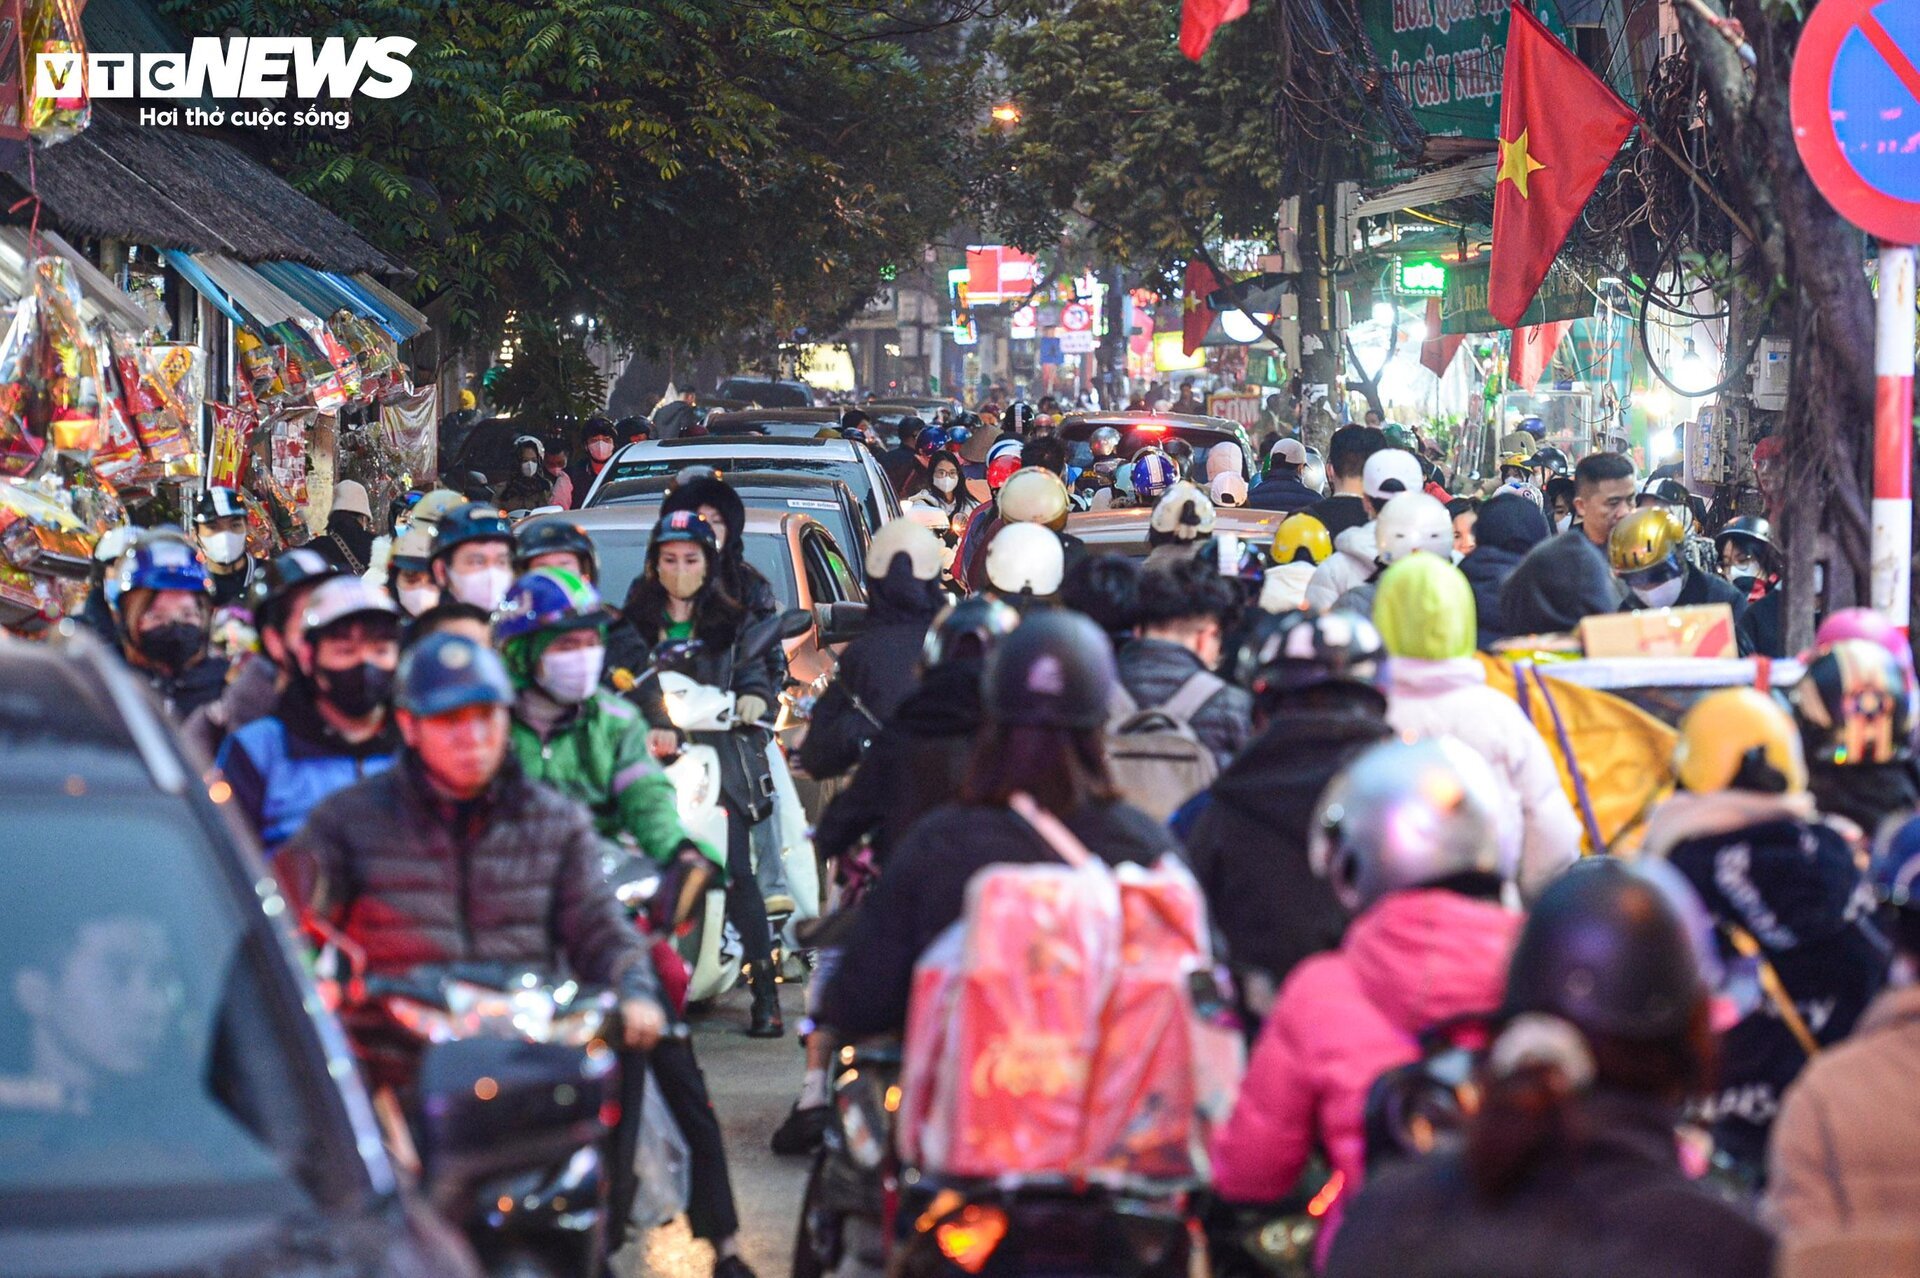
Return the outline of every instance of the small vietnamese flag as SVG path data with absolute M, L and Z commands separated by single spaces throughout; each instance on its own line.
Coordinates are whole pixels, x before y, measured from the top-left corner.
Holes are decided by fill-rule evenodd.
M 1634 112 L 1531 13 L 1516 3 L 1512 9 L 1503 72 L 1498 169 L 1495 188 L 1488 310 L 1502 325 L 1512 328 L 1523 318 L 1558 252 L 1601 177 L 1638 120 Z
M 1213 324 L 1216 314 L 1210 303 L 1210 296 L 1221 287 L 1222 283 L 1211 267 L 1194 257 L 1187 262 L 1184 281 L 1183 320 L 1183 352 L 1190 356 L 1199 350 Z
M 1243 16 L 1248 12 L 1249 0 L 1183 0 L 1179 43 L 1184 56 L 1194 61 L 1200 60 L 1215 34 L 1220 27 Z

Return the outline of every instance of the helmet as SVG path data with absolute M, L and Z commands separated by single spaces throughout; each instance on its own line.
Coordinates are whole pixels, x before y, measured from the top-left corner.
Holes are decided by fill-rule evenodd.
M 1865 639 L 1843 639 L 1817 651 L 1792 695 L 1806 757 L 1810 762 L 1841 766 L 1889 763 L 1910 758 L 1914 707 L 1909 677 L 1889 651 Z
M 1643 505 L 1650 501 L 1666 505 L 1691 508 L 1691 493 L 1680 479 L 1669 476 L 1650 477 L 1636 496 L 1636 505 Z
M 1032 428 L 1036 418 L 1036 411 L 1032 405 L 1024 401 L 1016 401 L 1003 410 L 1000 423 L 1001 430 L 1024 435 Z
M 1390 565 L 1379 577 L 1372 616 L 1392 656 L 1416 659 L 1441 660 L 1472 656 L 1477 642 L 1477 611 L 1474 593 L 1465 576 L 1444 553 L 1414 554 Z M 1389 504 L 1388 510 L 1410 498 L 1402 497 Z
M 1389 499 L 1376 517 L 1377 558 L 1390 565 L 1417 551 L 1427 551 L 1440 556 L 1450 556 L 1453 542 L 1452 520 L 1445 505 L 1425 492 L 1413 491 Z
M 1133 462 L 1131 473 L 1132 484 L 1135 494 L 1142 498 L 1157 499 L 1169 490 L 1178 477 L 1176 468 L 1171 460 L 1165 453 L 1155 450 L 1147 450 Z
M 1071 503 L 1070 494 L 1063 479 L 1053 472 L 1036 466 L 1020 469 L 1008 478 L 999 490 L 997 501 L 1000 516 L 1006 523 L 1037 523 L 1058 531 L 1064 526 Z
M 1272 547 L 1272 557 L 1277 565 L 1297 562 L 1299 554 L 1304 553 L 1313 564 L 1323 563 L 1333 552 L 1332 538 L 1323 522 L 1314 516 L 1301 512 L 1286 517 L 1275 531 Z
M 1411 452 L 1417 449 L 1417 441 L 1412 431 L 1402 423 L 1390 422 L 1382 426 L 1383 433 L 1391 446 Z
M 922 650 L 922 663 L 928 670 L 955 659 L 984 659 L 997 644 L 1020 625 L 1020 613 L 1008 604 L 989 596 L 973 596 L 943 609 L 929 626 Z
M 1545 446 L 1536 451 L 1527 462 L 1529 469 L 1549 471 L 1552 475 L 1561 476 L 1569 474 L 1572 468 L 1565 453 L 1557 447 Z
M 393 540 L 389 561 L 390 571 L 426 572 L 430 566 L 434 535 L 430 527 L 416 523 L 409 526 Z
M 496 507 L 477 502 L 456 506 L 446 512 L 438 522 L 432 556 L 436 559 L 448 556 L 459 546 L 476 541 L 495 540 L 511 544 L 514 540 L 511 523 L 506 515 Z
M 1532 454 L 1525 452 L 1513 452 L 1500 457 L 1499 466 L 1500 470 L 1517 469 L 1530 472 L 1531 466 Z
M 1222 474 L 1228 474 L 1244 478 L 1245 464 L 1245 455 L 1238 443 L 1224 442 L 1211 447 L 1206 454 L 1206 472 L 1210 480 Z
M 540 632 L 596 628 L 606 626 L 610 616 L 595 588 L 581 577 L 564 569 L 542 567 L 519 578 L 509 589 L 491 622 L 494 645 L 502 647 L 517 639 Z
M 946 446 L 949 441 L 947 429 L 937 426 L 925 426 L 914 435 L 913 446 L 916 451 L 925 453 L 938 450 Z
M 1233 654 L 1234 681 L 1247 689 L 1258 699 L 1277 692 L 1296 692 L 1337 682 L 1379 690 L 1384 680 L 1385 647 L 1372 622 L 1354 612 L 1336 611 L 1323 614 L 1298 609 L 1279 614 L 1259 613 Z
M 1002 437 L 995 440 L 988 448 L 987 457 L 989 463 L 1003 456 L 1021 457 L 1024 449 L 1023 440 L 1011 437 Z
M 1060 609 L 1031 614 L 990 653 L 983 679 L 984 701 L 989 717 L 1002 726 L 1027 726 L 1086 731 L 1104 726 L 1117 679 L 1111 644 L 1096 624 L 1084 616 Z
M 433 634 L 405 653 L 397 671 L 395 707 L 418 717 L 435 717 L 475 705 L 509 706 L 513 699 L 513 687 L 500 657 L 490 648 L 461 633 L 441 632 Z
M 177 530 L 169 529 L 138 541 L 118 561 L 114 575 L 116 599 L 122 600 L 133 591 L 181 591 L 210 596 L 213 592 L 213 582 L 200 551 Z
M 1531 435 L 1537 439 L 1543 438 L 1546 432 L 1544 421 L 1539 416 L 1527 416 L 1519 422 L 1517 429 Z
M 563 519 L 546 519 L 523 525 L 515 535 L 513 560 L 516 570 L 524 572 L 533 558 L 552 553 L 571 553 L 577 556 L 589 581 L 597 577 L 597 562 L 595 546 L 590 536 L 578 525 Z
M 1057 534 L 1039 524 L 1017 523 L 1005 525 L 998 529 L 987 549 L 985 572 L 989 587 L 1005 595 L 1017 595 L 1028 591 L 1037 596 L 1050 596 L 1057 593 L 1064 575 L 1064 549 Z
M 244 518 L 248 513 L 237 492 L 231 488 L 216 486 L 202 491 L 194 501 L 193 520 L 196 525 L 204 524 L 213 520 L 238 517 Z
M 523 434 L 515 437 L 513 444 L 514 453 L 525 447 L 530 447 L 534 449 L 538 457 L 544 460 L 545 454 L 545 447 L 541 440 L 531 434 Z
M 1816 651 L 1842 639 L 1855 638 L 1865 639 L 1878 644 L 1890 651 L 1910 675 L 1914 669 L 1913 653 L 1907 636 L 1876 610 L 1864 606 L 1839 610 L 1829 615 L 1817 629 L 1815 640 Z
M 1897 823 L 1889 822 L 1875 842 L 1869 874 L 1870 881 L 1881 904 L 1907 914 L 1920 913 L 1920 890 L 1916 890 L 1916 881 L 1920 881 L 1920 818 Z
M 1004 452 L 987 463 L 987 481 L 990 489 L 997 492 L 1022 466 L 1021 456 L 1015 452 Z
M 1328 880 L 1343 907 L 1357 914 L 1390 893 L 1469 872 L 1499 873 L 1498 818 L 1501 791 L 1489 766 L 1473 749 L 1452 738 L 1443 737 L 1415 742 L 1389 741 L 1369 747 L 1337 773 L 1321 796 L 1310 830 L 1309 860 L 1315 873 Z
M 1089 436 L 1090 448 L 1095 457 L 1111 457 L 1117 453 L 1122 439 L 1120 431 L 1113 426 L 1103 426 L 1095 429 Z
M 1181 542 L 1196 542 L 1212 535 L 1216 516 L 1214 504 L 1205 491 L 1188 480 L 1180 480 L 1170 486 L 1154 507 L 1149 523 L 1150 533 L 1155 539 L 1168 539 Z
M 345 571 L 314 550 L 303 547 L 287 551 L 270 561 L 255 592 L 253 612 L 260 626 L 277 626 L 280 612 L 294 591 L 331 579 L 346 575 Z
M 1509 1018 L 1532 1012 L 1560 1017 L 1585 1032 L 1643 1041 L 1665 1039 L 1685 1032 L 1708 994 L 1687 930 L 1662 890 L 1615 858 L 1593 857 L 1575 864 L 1546 887 L 1531 909 L 1512 956 L 1502 1014 Z
M 1732 540 L 1753 552 L 1775 552 L 1776 546 L 1769 521 L 1762 517 L 1743 516 L 1732 520 L 1721 529 L 1714 539 L 1717 548 Z
M 1771 697 L 1752 688 L 1724 688 L 1701 698 L 1682 718 L 1673 761 L 1679 784 L 1689 792 L 1706 793 L 1735 789 L 1774 793 L 1801 793 L 1808 787 L 1801 740 L 1792 719 Z
M 657 547 L 678 542 L 691 542 L 702 545 L 711 555 L 718 553 L 718 540 L 711 526 L 696 513 L 690 510 L 680 510 L 664 516 L 658 521 L 650 545 Z
M 1314 492 L 1325 495 L 1328 487 L 1326 460 L 1317 448 L 1307 447 L 1308 460 L 1301 468 L 1299 476 L 1301 483 Z
M 440 487 L 425 494 L 410 510 L 410 519 L 415 525 L 423 524 L 432 529 L 451 510 L 467 503 L 467 498 L 460 493 Z
M 946 444 L 950 447 L 956 447 L 967 442 L 972 438 L 973 432 L 969 427 L 963 424 L 950 424 L 945 428 L 946 436 Z
M 934 533 L 911 518 L 899 518 L 886 523 L 872 538 L 867 549 L 866 566 L 867 575 L 876 580 L 885 577 L 897 558 L 904 555 L 908 560 L 913 578 L 922 582 L 932 582 L 938 579 L 943 565 L 942 546 Z
M 1677 556 L 1681 536 L 1674 522 L 1664 511 L 1657 509 L 1641 509 L 1623 518 L 1613 529 L 1609 541 L 1609 559 L 1615 572 L 1624 576 L 1643 572 L 1666 564 Z
M 400 615 L 398 607 L 386 592 L 357 576 L 345 575 L 325 581 L 308 595 L 300 616 L 300 629 L 309 634 L 358 617 L 379 616 L 390 618 L 397 629 Z

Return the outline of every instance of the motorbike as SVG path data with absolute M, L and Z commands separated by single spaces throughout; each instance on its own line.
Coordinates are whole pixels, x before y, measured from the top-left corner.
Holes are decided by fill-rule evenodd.
M 888 1272 L 896 1278 L 1187 1278 L 1194 1254 L 1191 1205 L 1185 1193 L 1150 1195 L 1090 1184 L 1001 1183 L 914 1176 L 904 1172 Z
M 808 1174 L 792 1270 L 793 1278 L 877 1278 L 886 1272 L 889 1223 L 897 1188 L 897 1171 L 892 1158 L 892 1117 L 899 1105 L 901 1057 L 898 1042 L 862 1047 L 845 1047 L 839 1052 L 829 1123 Z

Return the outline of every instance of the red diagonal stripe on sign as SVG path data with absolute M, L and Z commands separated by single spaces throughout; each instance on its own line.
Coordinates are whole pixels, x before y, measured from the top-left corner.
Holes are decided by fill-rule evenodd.
M 1920 70 L 1871 12 L 1862 15 L 1858 28 L 1900 80 L 1905 88 L 1916 100 L 1920 102 Z

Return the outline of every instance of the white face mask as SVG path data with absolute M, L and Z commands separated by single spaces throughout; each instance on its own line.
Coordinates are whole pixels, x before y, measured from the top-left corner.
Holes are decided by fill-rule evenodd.
M 512 582 L 512 572 L 509 567 L 483 569 L 467 573 L 452 573 L 450 577 L 451 593 L 456 600 L 491 612 L 499 606 Z
M 1564 532 L 1571 528 L 1574 516 L 1570 513 L 1562 516 L 1555 517 L 1554 522 L 1554 527 L 1556 532 Z
M 1669 581 L 1645 591 L 1635 590 L 1634 594 L 1650 608 L 1665 608 L 1674 605 L 1687 580 L 1683 574 Z
M 536 677 L 542 689 L 555 700 L 565 704 L 577 704 L 587 699 L 597 687 L 604 667 L 605 646 L 596 645 L 592 647 L 561 651 L 548 651 L 540 660 Z
M 206 535 L 201 540 L 201 546 L 207 558 L 214 563 L 224 565 L 235 563 L 244 556 L 246 549 L 246 537 L 244 533 L 228 531 Z
M 410 616 L 418 616 L 437 605 L 441 593 L 439 589 L 431 585 L 410 586 L 398 589 L 398 604 Z
M 932 481 L 934 488 L 942 493 L 949 494 L 957 489 L 959 482 L 958 476 L 944 473 L 934 476 Z
M 532 460 L 528 460 L 520 462 L 520 471 L 523 476 L 531 477 L 537 474 L 540 469 L 540 462 Z
M 597 461 L 604 461 L 611 455 L 613 448 L 612 442 L 604 439 L 597 439 L 587 444 L 587 451 L 590 457 Z

